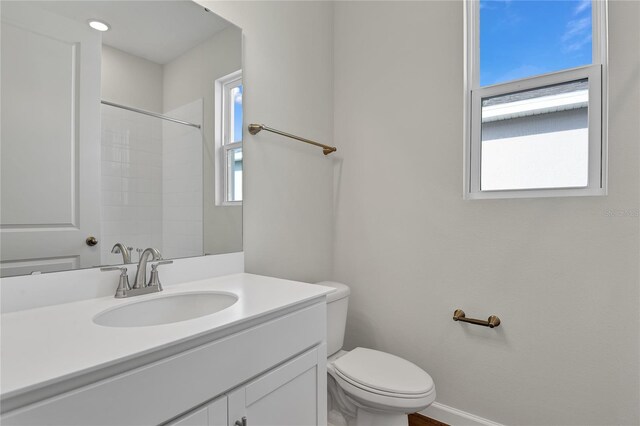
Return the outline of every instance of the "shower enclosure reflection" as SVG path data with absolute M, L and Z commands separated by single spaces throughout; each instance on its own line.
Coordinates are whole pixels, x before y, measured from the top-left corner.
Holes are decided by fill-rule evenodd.
M 111 247 L 120 242 L 134 250 L 155 247 L 167 258 L 201 255 L 203 250 L 203 212 L 202 191 L 203 173 L 202 150 L 202 133 L 198 128 L 103 104 L 101 110 L 102 133 L 101 138 L 102 157 L 101 162 L 102 196 L 101 204 L 102 226 L 101 264 L 118 263 L 119 255 L 111 253 Z M 202 101 L 198 100 L 166 113 L 170 116 L 195 123 L 202 119 Z

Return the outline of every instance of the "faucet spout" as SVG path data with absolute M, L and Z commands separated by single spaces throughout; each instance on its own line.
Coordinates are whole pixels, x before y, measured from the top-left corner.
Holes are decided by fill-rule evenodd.
M 122 254 L 123 262 L 123 264 L 130 264 L 131 260 L 130 249 L 126 247 L 126 246 L 119 242 L 112 247 L 111 253 L 116 254 Z
M 132 288 L 135 289 L 142 288 L 146 287 L 146 267 L 150 256 L 152 261 L 161 260 L 162 256 L 158 250 L 154 248 L 147 248 L 141 253 L 138 265 L 135 279 L 134 284 Z

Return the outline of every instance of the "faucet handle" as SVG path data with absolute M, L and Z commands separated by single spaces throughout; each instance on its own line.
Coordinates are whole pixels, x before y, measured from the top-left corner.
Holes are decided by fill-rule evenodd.
M 117 270 L 121 272 L 118 285 L 115 296 L 117 298 L 123 298 L 127 296 L 127 291 L 131 290 L 128 278 L 127 268 L 125 267 L 110 266 L 112 267 L 102 267 L 101 271 L 105 272 L 106 271 L 115 271 Z
M 174 263 L 173 262 L 172 260 L 162 260 L 151 264 L 151 272 L 150 279 L 147 285 L 148 286 L 156 286 L 158 287 L 158 291 L 163 291 L 162 286 L 159 279 L 157 267 L 161 265 L 170 264 Z
M 157 266 L 168 264 L 172 264 L 173 262 L 173 260 L 162 260 L 157 262 L 151 263 L 152 270 L 157 268 Z
M 110 266 L 106 267 L 101 267 L 100 270 L 104 272 L 107 271 L 113 271 L 118 270 L 122 272 L 120 273 L 126 273 L 127 269 L 126 267 Z

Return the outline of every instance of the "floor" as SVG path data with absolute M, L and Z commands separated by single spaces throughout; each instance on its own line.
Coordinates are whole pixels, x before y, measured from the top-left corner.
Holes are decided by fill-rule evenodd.
M 416 413 L 408 415 L 408 426 L 449 426 L 449 425 L 422 415 Z M 343 419 L 339 419 L 334 416 L 329 415 L 329 419 L 328 426 L 345 426 L 347 422 L 343 422 Z
M 449 425 L 422 415 L 417 413 L 408 415 L 409 419 L 408 426 L 449 426 Z

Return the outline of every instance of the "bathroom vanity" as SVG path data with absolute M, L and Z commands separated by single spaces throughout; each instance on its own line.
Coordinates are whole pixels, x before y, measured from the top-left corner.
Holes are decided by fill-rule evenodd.
M 138 425 L 142 424 L 203 425 L 326 425 L 326 295 L 331 288 L 248 274 L 240 273 L 168 286 L 162 293 L 117 300 L 111 296 L 16 311 L 2 315 L 1 422 L 5 425 L 62 424 L 67 425 Z M 236 300 L 229 306 L 210 314 L 201 306 L 193 308 L 204 315 L 189 319 L 176 320 L 184 307 L 169 308 L 165 317 L 153 313 L 153 305 L 159 303 L 165 308 L 175 300 L 216 294 Z M 130 312 L 153 318 L 150 324 L 140 325 Z

